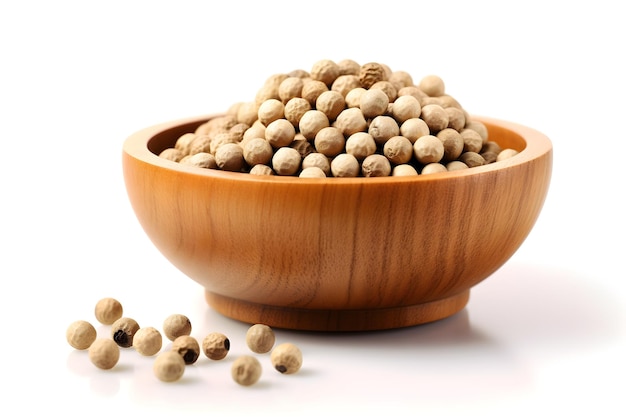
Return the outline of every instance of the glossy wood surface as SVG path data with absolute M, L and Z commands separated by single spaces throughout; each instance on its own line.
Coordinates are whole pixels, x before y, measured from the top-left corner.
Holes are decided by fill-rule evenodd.
M 517 148 L 521 153 L 508 160 L 469 170 L 412 177 L 303 179 L 295 177 L 266 177 L 189 167 L 157 157 L 158 151 L 173 145 L 176 138 L 207 120 L 209 116 L 165 123 L 142 130 L 126 139 L 123 150 L 123 169 L 128 195 L 139 221 L 157 249 L 181 271 L 206 288 L 209 305 L 225 315 L 248 323 L 262 322 L 272 326 L 304 330 L 331 331 L 375 330 L 415 325 L 448 317 L 466 306 L 470 288 L 491 275 L 511 257 L 528 236 L 542 208 L 549 186 L 552 167 L 552 144 L 546 136 L 536 130 L 513 123 L 480 117 L 489 129 L 489 136 L 503 147 Z

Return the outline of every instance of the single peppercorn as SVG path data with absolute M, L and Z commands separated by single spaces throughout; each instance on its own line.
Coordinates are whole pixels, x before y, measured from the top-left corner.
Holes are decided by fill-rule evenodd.
M 295 344 L 289 343 L 284 343 L 275 347 L 271 354 L 271 362 L 274 368 L 279 372 L 283 374 L 292 374 L 298 372 L 302 365 L 302 352 Z
M 185 370 L 185 361 L 179 353 L 171 351 L 166 351 L 157 356 L 153 364 L 153 372 L 158 379 L 164 382 L 174 382 L 180 380 L 184 374 Z
M 134 336 L 140 327 L 134 319 L 126 317 L 122 317 L 114 322 L 111 327 L 111 335 L 116 344 L 121 347 L 126 348 L 131 347 L 133 343 Z
M 137 352 L 143 356 L 152 356 L 159 352 L 162 346 L 162 337 L 160 332 L 155 327 L 145 327 L 139 329 L 134 336 L 133 341 L 133 346 Z
M 92 324 L 84 320 L 77 320 L 69 325 L 66 331 L 66 338 L 68 343 L 74 348 L 78 350 L 83 350 L 88 349 L 95 340 L 96 340 L 97 334 L 96 330 Z
M 192 364 L 196 362 L 200 354 L 200 347 L 198 341 L 194 337 L 187 335 L 183 335 L 178 337 L 173 341 L 172 345 L 171 350 L 178 353 L 183 358 L 184 362 L 188 365 Z
M 95 316 L 98 321 L 103 324 L 110 325 L 123 316 L 123 309 L 122 305 L 119 301 L 115 299 L 110 297 L 100 299 L 95 306 Z
M 88 353 L 90 361 L 98 368 L 106 370 L 113 368 L 119 360 L 120 354 L 119 346 L 112 340 L 107 338 L 99 338 L 94 341 L 89 348 Z
M 219 360 L 224 359 L 227 355 L 230 349 L 230 340 L 224 334 L 217 332 L 210 333 L 203 339 L 202 346 L 203 353 L 211 360 Z
M 177 314 L 172 314 L 165 319 L 163 323 L 163 333 L 170 341 L 174 341 L 178 337 L 184 335 L 190 335 L 192 329 L 192 325 L 190 319 L 185 315 L 175 313 Z
M 270 351 L 274 345 L 275 341 L 275 334 L 271 327 L 267 325 L 258 323 L 260 324 L 255 324 L 249 327 L 246 334 L 246 344 L 252 352 L 259 353 L 266 353 Z
M 252 356 L 245 355 L 237 358 L 233 363 L 231 367 L 231 376 L 235 382 L 243 386 L 249 386 L 254 384 L 259 380 L 262 373 L 262 367 L 258 359 Z

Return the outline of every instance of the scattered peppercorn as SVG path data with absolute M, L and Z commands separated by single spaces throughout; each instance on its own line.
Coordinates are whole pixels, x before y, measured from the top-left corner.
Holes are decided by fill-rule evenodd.
M 178 337 L 174 340 L 172 345 L 171 350 L 178 353 L 184 360 L 185 364 L 189 365 L 196 362 L 200 354 L 200 347 L 198 341 L 194 337 L 187 335 L 183 335 Z
M 233 363 L 231 367 L 231 374 L 234 381 L 243 386 L 249 386 L 255 384 L 260 379 L 262 372 L 262 367 L 258 359 L 249 355 L 245 355 L 237 358 Z
M 227 355 L 230 349 L 230 340 L 224 334 L 217 332 L 212 332 L 207 335 L 203 340 L 202 345 L 202 349 L 204 353 L 209 359 L 214 360 L 219 360 L 224 359 Z
M 123 308 L 121 303 L 117 300 L 111 297 L 107 297 L 99 300 L 96 304 L 95 309 L 95 316 L 98 321 L 103 324 L 110 325 L 123 316 Z
M 179 353 L 172 351 L 167 351 L 158 355 L 154 361 L 153 366 L 153 372 L 158 379 L 164 382 L 174 382 L 180 380 L 184 374 L 186 365 L 184 359 Z
M 163 323 L 163 330 L 164 334 L 170 341 L 174 341 L 178 337 L 184 335 L 190 335 L 192 328 L 191 322 L 187 316 L 182 314 L 172 314 L 165 319 Z
M 277 346 L 272 350 L 271 357 L 271 363 L 277 371 L 283 374 L 292 374 L 298 372 L 302 365 L 302 352 L 297 346 L 291 343 L 284 343 Z
M 137 330 L 133 339 L 133 346 L 138 353 L 144 356 L 152 356 L 159 352 L 162 346 L 162 335 L 155 327 L 145 327 Z
M 128 317 L 122 317 L 117 320 L 112 324 L 111 329 L 111 335 L 116 344 L 123 348 L 127 348 L 133 346 L 133 340 L 134 336 L 140 327 L 137 322 L 133 319 Z
M 260 324 L 255 324 L 249 327 L 246 334 L 246 344 L 252 352 L 259 353 L 266 353 L 271 350 L 275 343 L 275 334 L 271 327 L 267 325 L 258 323 Z
M 120 354 L 119 346 L 112 340 L 107 338 L 98 338 L 89 347 L 88 353 L 90 361 L 98 368 L 106 370 L 113 368 L 119 360 Z
M 74 348 L 78 350 L 83 350 L 88 349 L 95 340 L 96 340 L 97 334 L 96 330 L 92 324 L 84 320 L 77 320 L 69 325 L 66 332 L 66 338 L 68 343 Z

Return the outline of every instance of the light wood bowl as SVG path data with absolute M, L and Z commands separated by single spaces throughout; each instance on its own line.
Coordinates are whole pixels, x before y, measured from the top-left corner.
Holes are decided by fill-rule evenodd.
M 521 153 L 504 161 L 460 171 L 411 177 L 306 179 L 297 177 L 263 176 L 191 167 L 157 157 L 158 152 L 173 145 L 176 139 L 215 115 L 170 122 L 147 128 L 130 136 L 123 145 L 123 170 L 128 195 L 139 222 L 155 246 L 175 266 L 206 289 L 206 302 L 221 314 L 248 323 L 263 323 L 279 328 L 320 331 L 359 331 L 404 327 L 435 321 L 455 314 L 466 306 L 471 288 L 494 273 L 516 252 L 535 224 L 548 191 L 552 168 L 552 144 L 545 135 L 526 126 L 477 116 L 487 126 L 490 138 L 505 148 L 515 148 Z

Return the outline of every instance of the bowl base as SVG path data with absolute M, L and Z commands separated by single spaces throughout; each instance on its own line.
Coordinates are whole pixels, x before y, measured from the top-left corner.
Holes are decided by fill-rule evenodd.
M 342 331 L 366 331 L 390 329 L 413 326 L 427 323 L 446 318 L 455 314 L 463 309 L 469 301 L 469 290 L 447 298 L 426 303 L 392 308 L 376 309 L 340 310 L 304 309 L 263 305 L 235 299 L 210 292 L 206 290 L 204 295 L 209 306 L 221 314 L 230 318 L 251 324 L 262 323 L 272 327 L 296 330 L 337 332 Z

